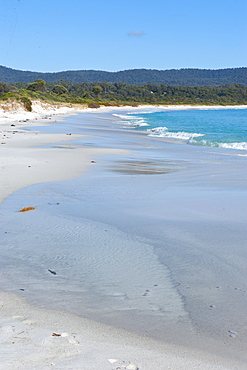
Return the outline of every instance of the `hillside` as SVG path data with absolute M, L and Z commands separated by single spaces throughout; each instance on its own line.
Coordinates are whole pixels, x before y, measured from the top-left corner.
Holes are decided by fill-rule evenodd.
M 226 84 L 242 84 L 247 85 L 247 67 L 240 68 L 222 69 L 215 70 L 197 69 L 163 70 L 158 70 L 138 69 L 115 72 L 111 72 L 91 70 L 65 71 L 61 72 L 47 73 L 36 72 L 16 70 L 2 66 L 0 66 L 0 81 L 11 84 L 19 82 L 29 83 L 33 82 L 37 79 L 42 79 L 48 82 L 58 83 L 62 80 L 69 81 L 73 83 L 80 83 L 107 82 L 111 83 L 120 82 L 133 85 L 145 85 L 150 84 L 159 85 L 163 84 L 173 86 L 222 86 Z

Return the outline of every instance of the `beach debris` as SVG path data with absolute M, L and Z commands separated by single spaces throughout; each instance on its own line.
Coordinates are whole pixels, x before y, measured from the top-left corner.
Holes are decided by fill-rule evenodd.
M 54 337 L 60 337 L 64 338 L 67 337 L 68 339 L 68 343 L 75 345 L 78 345 L 79 343 L 75 338 L 75 336 L 68 335 L 70 334 L 68 333 L 57 333 L 53 332 L 52 335 Z
M 134 364 L 129 363 L 126 367 L 127 370 L 138 370 L 138 367 Z
M 116 363 L 120 363 L 122 361 L 119 359 L 108 359 L 108 361 L 112 364 Z
M 48 270 L 51 274 L 56 275 L 57 273 L 55 271 L 48 269 Z
M 228 332 L 230 337 L 235 338 L 237 334 L 237 332 L 232 330 L 229 330 Z
M 114 365 L 114 369 L 118 369 L 135 370 L 139 370 L 139 367 L 137 365 L 130 362 L 126 363 L 126 362 L 119 359 L 108 359 L 109 362 L 113 365 Z
M 147 296 L 148 294 L 149 292 L 150 294 L 150 290 L 147 289 L 142 295 L 143 296 Z
M 25 212 L 30 211 L 35 209 L 35 207 L 29 206 L 30 207 L 25 207 L 19 210 L 19 212 Z

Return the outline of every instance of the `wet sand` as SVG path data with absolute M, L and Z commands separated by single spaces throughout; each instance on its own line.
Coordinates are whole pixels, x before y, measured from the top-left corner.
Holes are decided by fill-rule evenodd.
M 101 347 L 100 362 L 104 369 L 128 366 L 128 362 L 141 369 L 159 369 L 165 366 L 175 369 L 186 368 L 228 368 L 245 368 L 246 334 L 244 330 L 246 299 L 244 243 L 246 239 L 244 203 L 246 193 L 244 168 L 246 159 L 231 151 L 196 148 L 149 138 L 142 134 L 117 127 L 110 113 L 98 114 L 84 114 L 45 128 L 49 133 L 40 133 L 41 127 L 37 130 L 38 136 L 48 138 L 41 142 L 47 148 L 32 149 L 30 159 L 36 153 L 40 159 L 49 150 L 48 157 L 53 159 L 52 154 L 59 151 L 57 162 L 52 160 L 53 169 L 57 168 L 60 154 L 72 152 L 66 168 L 62 162 L 57 180 L 78 176 L 79 179 L 32 186 L 15 193 L 2 204 L 1 211 L 3 243 L 2 248 L 1 278 L 3 289 L 20 295 L 37 306 L 72 313 L 110 326 L 97 326 L 97 336 L 110 334 L 111 355 L 103 353 L 108 346 Z M 68 333 L 63 338 L 63 345 L 69 340 L 82 343 L 84 326 L 78 331 L 50 325 L 49 330 Z M 35 210 L 22 215 L 16 211 L 27 205 L 35 205 Z M 71 361 L 82 361 L 82 344 L 78 355 L 72 351 Z M 118 344 L 118 334 L 128 349 L 124 356 Z M 46 368 L 43 362 L 32 365 L 26 360 L 26 368 Z M 14 319 L 21 304 L 17 303 L 12 319 L 25 324 L 25 318 Z M 52 145 L 53 134 L 57 138 L 57 126 L 59 126 L 60 144 Z M 86 325 L 84 320 L 73 316 L 74 324 Z M 94 337 L 95 348 L 91 350 L 94 356 L 100 346 Z M 57 338 L 49 332 L 49 339 L 43 341 L 45 347 L 48 342 Z M 56 315 L 52 311 L 42 310 L 53 320 Z M 9 338 L 13 335 L 13 322 L 10 317 Z M 95 369 L 96 364 L 87 360 L 87 368 Z M 71 141 L 63 140 L 70 127 Z M 25 314 L 31 320 L 31 306 L 27 307 Z M 30 181 L 13 190 L 29 185 L 33 179 L 30 175 Z M 82 169 L 87 169 L 87 174 L 79 178 Z M 43 322 L 36 325 L 36 329 L 43 328 Z M 55 363 L 61 365 L 54 352 Z M 134 356 L 137 347 L 141 355 Z M 108 362 L 116 357 L 120 362 Z M 87 329 L 87 339 L 92 330 Z M 80 362 L 72 362 L 76 368 Z M 138 344 L 132 345 L 135 337 Z M 84 168 L 78 158 L 83 159 Z M 72 172 L 68 171 L 73 162 Z M 90 328 L 97 324 L 90 323 Z

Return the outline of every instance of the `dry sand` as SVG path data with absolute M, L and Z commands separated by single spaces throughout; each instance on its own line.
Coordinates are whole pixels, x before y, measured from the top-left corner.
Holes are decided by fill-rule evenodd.
M 0 359 L 0 369 L 75 369 L 95 370 L 128 369 L 152 370 L 173 369 L 244 369 L 241 363 L 230 363 L 228 359 L 218 358 L 210 354 L 195 352 L 189 349 L 170 345 L 122 331 L 75 316 L 32 306 L 19 297 L 7 292 L 0 292 L 0 336 L 1 340 Z M 53 114 L 67 115 L 76 113 L 72 108 L 53 109 L 35 103 L 36 108 L 32 114 L 22 111 L 17 107 L 16 112 L 7 112 L 0 108 L 0 148 L 1 152 L 0 203 L 10 194 L 20 189 L 37 183 L 74 178 L 82 174 L 92 163 L 98 155 L 114 151 L 109 149 L 81 148 L 73 147 L 73 141 L 77 136 L 69 135 L 45 134 L 40 132 L 23 130 L 23 126 L 37 125 L 37 121 L 30 121 L 46 117 Z M 60 143 L 59 147 L 44 147 L 53 143 Z M 19 122 L 27 119 L 30 120 L 26 122 Z
M 0 185 L 0 203 L 9 195 L 22 188 L 35 184 L 44 182 L 64 180 L 78 177 L 91 163 L 98 154 L 104 154 L 114 151 L 106 149 L 87 148 L 86 149 L 73 146 L 73 141 L 81 135 L 61 134 L 49 134 L 43 133 L 33 130 L 25 130 L 26 127 L 48 125 L 52 116 L 58 119 L 64 115 L 68 116 L 80 111 L 70 107 L 56 107 L 45 104 L 34 102 L 32 112 L 26 112 L 18 105 L 11 111 L 5 111 L 0 105 L 0 148 L 1 152 L 0 161 L 1 170 Z M 56 147 L 49 146 L 49 144 L 56 144 Z
M 1 327 L 0 336 L 1 340 L 0 361 L 0 368 L 5 370 L 24 369 L 70 369 L 101 370 L 124 369 L 134 370 L 189 369 L 240 369 L 237 364 L 228 364 L 226 360 L 222 360 L 202 353 L 193 353 L 189 350 L 179 347 L 172 346 L 145 338 L 71 315 L 37 308 L 30 305 L 20 298 L 8 293 L 0 293 L 0 321 Z

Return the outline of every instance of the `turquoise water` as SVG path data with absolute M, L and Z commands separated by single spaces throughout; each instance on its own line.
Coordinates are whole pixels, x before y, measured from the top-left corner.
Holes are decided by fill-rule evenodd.
M 119 116 L 124 123 L 138 130 L 145 131 L 151 136 L 177 139 L 192 145 L 198 145 L 229 148 L 240 150 L 247 150 L 247 109 L 201 109 L 177 110 L 163 110 L 159 111 L 140 111 Z

